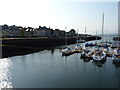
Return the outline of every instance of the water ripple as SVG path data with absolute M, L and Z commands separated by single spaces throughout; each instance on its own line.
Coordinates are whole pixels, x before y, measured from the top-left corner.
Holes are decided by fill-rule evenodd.
M 10 82 L 11 78 L 9 68 L 12 64 L 11 60 L 8 58 L 3 58 L 5 59 L 0 59 L 0 88 L 13 88 L 11 81 Z

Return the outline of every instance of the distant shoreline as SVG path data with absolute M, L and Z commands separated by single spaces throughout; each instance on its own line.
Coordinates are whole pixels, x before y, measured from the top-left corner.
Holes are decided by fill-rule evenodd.
M 42 38 L 38 37 L 40 38 L 5 38 L 0 41 L 2 41 L 2 45 L 0 47 L 2 47 L 2 55 L 0 57 L 1 58 L 13 56 L 20 55 L 22 55 L 35 52 L 38 51 L 43 50 L 47 48 L 52 47 L 63 45 L 65 45 L 65 38 L 59 37 L 48 37 L 50 38 L 46 37 Z M 67 37 L 67 44 L 75 44 L 76 42 L 76 38 L 74 37 Z M 96 40 L 96 38 L 97 37 L 92 36 L 84 39 L 87 41 Z M 100 37 L 97 38 L 99 40 L 102 38 Z

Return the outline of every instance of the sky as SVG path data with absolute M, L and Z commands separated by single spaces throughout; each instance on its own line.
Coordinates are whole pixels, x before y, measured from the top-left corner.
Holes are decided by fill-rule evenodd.
M 26 27 L 30 26 L 34 28 L 37 28 L 39 25 L 44 26 L 50 27 L 54 29 L 59 28 L 57 29 L 64 30 L 66 26 L 67 28 L 66 32 L 67 31 L 71 30 L 69 29 L 74 29 L 77 31 L 78 28 L 78 33 L 83 33 L 85 32 L 84 28 L 87 27 L 87 33 L 94 34 L 95 34 L 97 30 L 98 35 L 99 34 L 101 34 L 102 25 L 102 21 L 103 11 L 105 16 L 104 33 L 109 34 L 113 33 L 117 33 L 118 25 L 118 0 L 0 0 L 0 25 L 6 24 L 10 25 L 14 25 Z

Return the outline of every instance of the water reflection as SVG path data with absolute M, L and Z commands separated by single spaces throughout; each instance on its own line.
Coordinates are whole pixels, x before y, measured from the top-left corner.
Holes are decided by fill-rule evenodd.
M 120 90 L 120 68 L 116 68 L 115 71 L 115 75 L 116 87 Z
M 51 54 L 54 54 L 55 49 L 51 49 Z
M 68 71 L 67 68 L 68 70 L 67 66 L 68 68 L 67 61 L 67 56 L 65 56 L 64 63 L 64 70 L 65 78 L 65 82 L 68 78 L 68 73 L 67 75 Z
M 120 63 L 113 63 L 113 64 L 116 68 L 120 68 Z
M 106 61 L 107 60 L 99 61 L 101 62 L 95 61 L 93 59 L 92 63 L 98 67 L 102 67 L 103 65 Z
M 85 59 L 80 59 L 82 60 L 86 63 L 90 61 L 90 59 L 88 58 L 83 58 Z
M 5 59 L 0 59 L 0 88 L 12 88 L 12 84 L 10 80 L 11 80 L 11 78 L 9 68 L 12 64 L 11 60 L 8 58 L 3 58 Z

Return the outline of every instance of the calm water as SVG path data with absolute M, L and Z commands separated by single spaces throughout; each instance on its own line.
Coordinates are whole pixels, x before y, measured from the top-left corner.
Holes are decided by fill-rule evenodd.
M 0 59 L 0 88 L 5 87 L 24 88 L 117 88 L 120 84 L 119 82 L 120 70 L 119 66 L 117 69 L 116 67 L 112 62 L 111 58 L 108 57 L 106 62 L 102 64 L 100 63 L 96 63 L 91 60 L 88 62 L 85 61 L 80 59 L 80 53 L 71 55 L 67 57 L 61 55 L 59 47 L 58 47 L 47 50 L 46 50 L 30 54 L 26 55 L 19 56 L 15 56 L 7 58 Z

